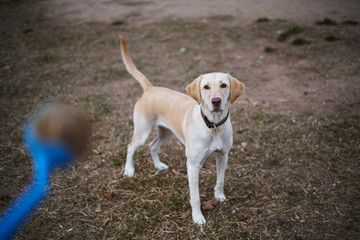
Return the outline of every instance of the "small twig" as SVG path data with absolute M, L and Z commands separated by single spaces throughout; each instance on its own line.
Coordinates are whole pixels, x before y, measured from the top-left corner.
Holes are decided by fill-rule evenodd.
M 345 215 L 341 213 L 335 204 L 334 205 L 336 210 L 341 216 L 345 216 Z
M 307 194 L 308 194 L 308 190 L 307 192 L 304 187 L 301 185 L 299 185 L 302 190 Z

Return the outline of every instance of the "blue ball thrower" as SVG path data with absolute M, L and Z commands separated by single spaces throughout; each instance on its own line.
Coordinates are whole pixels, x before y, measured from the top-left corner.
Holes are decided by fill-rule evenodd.
M 75 154 L 69 146 L 59 140 L 44 139 L 38 135 L 35 129 L 36 120 L 28 120 L 24 129 L 24 141 L 28 151 L 31 156 L 33 161 L 34 177 L 32 184 L 21 195 L 4 214 L 0 221 L 0 240 L 10 239 L 24 223 L 46 195 L 49 190 L 50 186 L 49 178 L 52 171 L 56 168 L 68 166 L 71 162 Z

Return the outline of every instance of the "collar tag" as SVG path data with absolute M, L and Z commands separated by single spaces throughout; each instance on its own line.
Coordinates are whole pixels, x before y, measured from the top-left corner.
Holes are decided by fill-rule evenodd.
M 212 131 L 214 135 L 216 132 L 216 125 L 214 123 Z

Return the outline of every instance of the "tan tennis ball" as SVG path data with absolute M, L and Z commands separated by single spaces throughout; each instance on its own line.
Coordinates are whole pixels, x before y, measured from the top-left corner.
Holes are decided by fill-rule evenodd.
M 53 140 L 62 142 L 68 145 L 74 151 L 76 155 L 80 154 L 86 146 L 90 136 L 91 130 L 91 126 L 85 115 L 75 108 L 64 105 L 49 106 L 44 112 L 39 114 L 40 115 L 35 124 L 35 130 L 39 137 L 45 140 Z

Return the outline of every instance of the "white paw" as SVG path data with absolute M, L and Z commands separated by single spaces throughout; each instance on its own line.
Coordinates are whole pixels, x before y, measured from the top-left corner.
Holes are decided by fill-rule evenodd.
M 192 216 L 194 224 L 195 223 L 201 225 L 206 223 L 206 221 L 203 215 L 201 214 L 203 213 L 199 213 L 197 214 L 193 214 Z
M 135 171 L 134 167 L 126 167 L 125 165 L 125 168 L 124 175 L 129 177 L 133 177 L 135 173 Z
M 220 202 L 224 202 L 226 199 L 226 195 L 225 197 L 224 193 L 218 193 L 220 194 L 216 193 L 215 192 L 214 197 Z
M 155 168 L 159 170 L 165 170 L 169 168 L 167 165 L 161 162 L 157 164 L 155 164 Z

